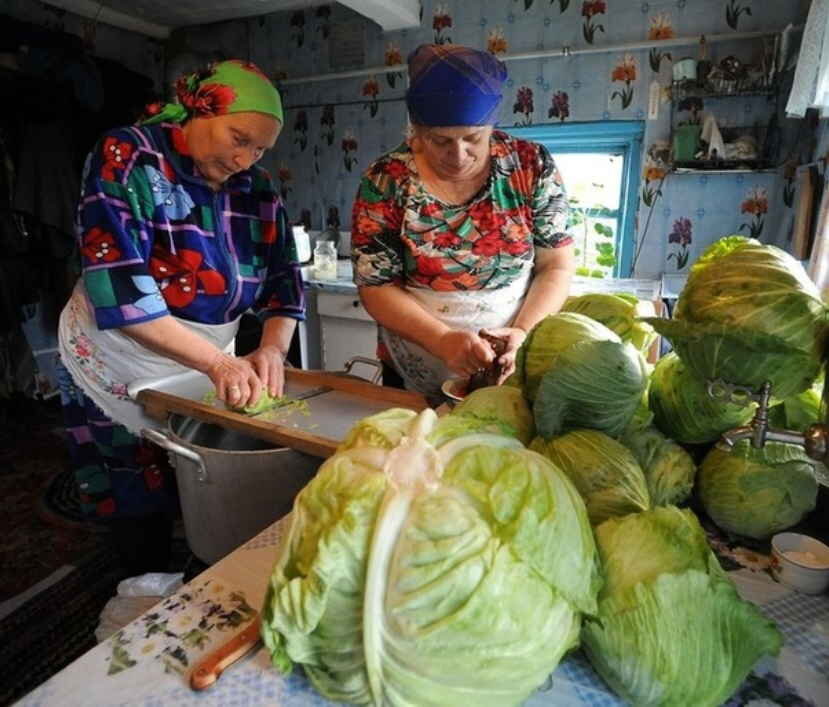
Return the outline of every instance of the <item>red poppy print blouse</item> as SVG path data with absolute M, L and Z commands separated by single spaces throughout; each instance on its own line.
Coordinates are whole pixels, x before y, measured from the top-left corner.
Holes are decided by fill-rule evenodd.
M 375 161 L 363 175 L 353 210 L 352 227 L 352 255 L 355 283 L 359 286 L 372 286 L 396 283 L 415 288 L 428 288 L 441 291 L 497 289 L 507 286 L 534 261 L 535 248 L 555 248 L 571 244 L 572 240 L 566 231 L 568 203 L 561 177 L 549 152 L 540 144 L 514 138 L 501 131 L 494 131 L 491 140 L 491 173 L 487 184 L 470 202 L 459 206 L 446 204 L 427 192 L 420 180 L 410 148 L 405 144 Z

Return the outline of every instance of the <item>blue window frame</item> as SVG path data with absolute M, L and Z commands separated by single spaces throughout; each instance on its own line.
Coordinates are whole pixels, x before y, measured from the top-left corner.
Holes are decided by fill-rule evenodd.
M 644 128 L 644 121 L 596 121 L 539 125 L 505 128 L 506 132 L 520 138 L 539 142 L 549 149 L 554 158 L 557 153 L 597 153 L 605 152 L 623 155 L 623 171 L 621 185 L 619 224 L 616 235 L 616 251 L 618 258 L 613 274 L 617 277 L 631 277 L 635 243 L 635 221 L 638 198 Z

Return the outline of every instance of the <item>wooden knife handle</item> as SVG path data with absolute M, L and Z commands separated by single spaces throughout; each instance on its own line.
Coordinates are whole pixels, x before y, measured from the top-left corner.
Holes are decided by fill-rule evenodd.
M 195 667 L 190 678 L 190 685 L 193 690 L 202 690 L 212 685 L 226 668 L 261 644 L 259 614 L 257 613 L 249 625 L 241 632 L 201 660 Z

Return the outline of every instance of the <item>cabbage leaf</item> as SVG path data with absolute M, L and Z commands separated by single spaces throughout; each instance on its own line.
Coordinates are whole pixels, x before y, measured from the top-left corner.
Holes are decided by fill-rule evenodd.
M 582 636 L 585 651 L 595 669 L 621 697 L 633 704 L 650 707 L 715 707 L 727 700 L 762 656 L 778 654 L 782 643 L 781 633 L 754 605 L 742 599 L 708 547 L 702 528 L 693 514 L 670 506 L 608 520 L 595 531 L 606 583 L 599 597 L 599 618 L 585 621 Z
M 561 312 L 573 312 L 585 315 L 604 325 L 619 336 L 622 341 L 631 344 L 640 352 L 645 352 L 653 342 L 657 335 L 652 326 L 641 319 L 646 314 L 654 311 L 649 302 L 641 302 L 632 294 L 588 293 L 580 296 L 572 296 L 567 299 L 562 307 Z

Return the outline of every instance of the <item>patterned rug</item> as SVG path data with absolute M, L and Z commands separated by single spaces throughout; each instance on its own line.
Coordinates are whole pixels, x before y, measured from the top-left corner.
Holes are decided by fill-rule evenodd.
M 95 645 L 94 632 L 104 605 L 116 592 L 117 584 L 126 574 L 109 542 L 107 529 L 83 519 L 62 436 L 60 409 L 56 402 L 23 401 L 10 406 L 4 402 L 0 415 L 4 424 L 0 438 L 0 493 L 4 511 L 0 516 L 0 602 L 16 597 L 67 564 L 75 568 L 57 582 L 33 596 L 0 622 L 0 706 L 16 701 Z M 192 554 L 183 538 L 174 539 L 170 572 L 183 571 L 187 580 L 205 568 Z
M 118 582 L 126 576 L 115 553 L 107 544 L 92 551 L 75 563 L 76 569 L 59 581 L 42 591 L 0 622 L 0 663 L 3 667 L 3 678 L 0 682 L 0 705 L 6 705 L 16 701 L 96 645 L 95 632 L 103 606 L 116 594 Z M 193 559 L 184 539 L 175 539 L 173 543 L 171 570 L 184 572 L 186 581 L 205 567 Z
M 77 569 L 58 582 L 37 595 L 0 622 L 0 662 L 3 666 L 4 678 L 0 683 L 0 705 L 8 704 L 22 697 L 96 644 L 94 633 L 102 607 L 115 594 L 117 583 L 124 577 L 113 551 L 105 547 L 92 551 L 77 564 Z
M 99 531 L 91 524 L 83 522 L 72 510 L 71 491 L 71 475 L 66 469 L 67 457 L 62 437 L 60 410 L 56 403 L 30 401 L 17 407 L 18 417 L 8 420 L 7 432 L 11 438 L 0 452 L 0 496 L 3 500 L 4 513 L 0 515 L 0 601 L 14 597 L 51 574 L 58 568 L 86 555 L 104 542 Z M 62 503 L 44 503 L 49 488 L 64 489 Z M 75 496 L 75 509 L 79 508 Z
M 44 486 L 37 503 L 37 513 L 43 520 L 51 524 L 69 528 L 83 529 L 93 532 L 108 533 L 107 525 L 91 522 L 82 512 L 79 500 L 77 484 L 70 468 L 56 473 Z

